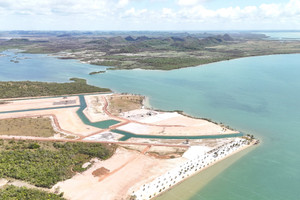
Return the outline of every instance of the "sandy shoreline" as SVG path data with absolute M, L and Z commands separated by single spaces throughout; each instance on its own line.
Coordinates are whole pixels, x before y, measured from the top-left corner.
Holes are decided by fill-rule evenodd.
M 212 160 L 214 161 L 210 160 L 207 162 L 202 164 L 204 167 L 194 171 L 194 169 L 193 171 L 194 165 L 192 165 L 192 171 L 191 173 L 187 173 L 184 177 L 179 180 L 173 182 L 173 178 L 175 177 L 175 180 L 178 176 L 177 172 L 174 175 L 174 171 L 176 172 L 179 170 L 175 169 L 174 169 L 166 174 L 145 186 L 141 187 L 139 191 L 135 192 L 132 193 L 132 197 L 133 196 L 138 200 L 154 199 L 157 197 L 170 190 L 174 187 L 183 182 L 187 179 L 200 173 L 212 166 L 231 156 L 248 148 L 254 145 L 255 141 L 247 145 L 244 145 L 240 147 L 228 154 L 218 159 Z M 151 191 L 146 194 L 148 188 L 152 189 L 154 184 L 154 191 Z M 160 187 L 162 191 L 156 189 L 160 186 L 161 183 L 163 185 Z M 190 160 L 187 162 L 191 162 L 198 163 L 194 161 L 192 161 L 194 160 Z M 165 178 L 167 177 L 172 180 L 170 181 L 169 181 Z M 185 171 L 190 169 L 185 167 Z M 165 182 L 168 184 L 164 184 L 160 182 Z M 173 177 L 172 179 L 172 175 L 173 173 Z
M 203 172 L 209 168 L 215 165 L 232 156 L 239 153 L 240 152 L 251 147 L 253 147 L 254 143 L 250 144 L 252 145 L 245 146 L 234 152 L 233 153 L 226 156 L 216 161 L 208 166 L 207 166 L 201 170 L 194 174 L 188 177 L 187 177 L 183 180 L 179 182 L 170 188 L 168 190 L 161 193 L 154 198 L 155 200 L 155 198 L 160 196 L 169 191 L 186 180 L 189 178 L 192 178 L 190 177 L 195 176 L 200 173 Z

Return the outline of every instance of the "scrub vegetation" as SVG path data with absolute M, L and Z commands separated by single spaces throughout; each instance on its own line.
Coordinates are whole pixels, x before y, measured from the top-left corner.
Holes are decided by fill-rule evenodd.
M 71 78 L 70 80 L 74 82 L 65 83 L 43 82 L 20 81 L 15 82 L 11 81 L 5 82 L 0 82 L 0 98 L 12 98 L 25 97 L 46 96 L 54 96 L 58 95 L 77 94 L 84 93 L 105 92 L 109 92 L 112 90 L 105 88 L 101 88 L 93 86 L 87 84 L 85 79 Z
M 30 189 L 23 187 L 18 187 L 10 185 L 11 186 L 5 186 L 4 188 L 0 189 L 0 199 L 3 200 L 51 200 L 64 200 L 64 198 L 62 196 L 62 194 L 58 195 L 51 193 L 50 193 L 36 189 Z
M 129 111 L 137 109 L 141 109 L 143 104 L 142 104 L 145 97 L 138 95 L 125 94 L 121 95 L 112 95 L 107 98 L 107 99 L 109 103 L 108 109 L 111 114 L 118 116 L 120 113 Z
M 83 164 L 91 160 L 91 158 L 107 159 L 112 156 L 117 146 L 113 145 L 83 143 L 39 142 L 26 141 L 4 140 L 0 140 L 0 178 L 12 178 L 22 180 L 30 183 L 36 186 L 49 188 L 58 182 L 64 180 L 71 178 L 75 173 L 84 171 L 87 168 L 82 168 Z
M 225 60 L 243 57 L 264 55 L 279 54 L 300 53 L 300 41 L 286 41 L 266 40 L 266 36 L 262 34 L 245 32 L 228 34 L 219 32 L 214 33 L 160 32 L 62 32 L 58 32 L 52 31 L 48 32 L 30 31 L 14 31 L 12 32 L 2 32 L 2 36 L 19 37 L 6 40 L 0 41 L 0 49 L 21 49 L 28 53 L 42 53 L 52 54 L 62 59 L 75 59 L 95 65 L 112 66 L 110 69 L 133 69 L 137 68 L 153 70 L 169 70 L 200 65 Z
M 6 135 L 23 136 L 27 136 L 46 137 L 50 137 L 54 135 L 55 133 L 51 124 L 51 120 L 48 118 L 44 118 L 40 117 L 38 118 L 25 118 L 5 119 L 1 119 L 0 122 L 0 135 Z

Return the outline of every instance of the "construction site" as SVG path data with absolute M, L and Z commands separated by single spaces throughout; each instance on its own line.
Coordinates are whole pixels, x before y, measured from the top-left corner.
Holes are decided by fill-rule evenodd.
M 160 193 L 156 192 L 146 197 L 140 193 L 135 193 L 144 185 L 150 183 L 169 171 L 191 160 L 196 156 L 200 157 L 223 145 L 230 144 L 238 139 L 242 147 L 249 145 L 246 140 L 241 138 L 243 134 L 222 125 L 203 119 L 192 118 L 177 112 L 165 112 L 152 110 L 144 106 L 144 97 L 130 94 L 92 94 L 56 97 L 14 99 L 2 99 L 4 103 L 0 104 L 0 120 L 17 119 L 36 119 L 45 118 L 49 120 L 54 131 L 53 135 L 47 137 L 40 135 L 17 135 L 8 131 L 1 133 L 0 139 L 73 142 L 104 143 L 113 143 L 118 145 L 116 152 L 110 159 L 104 161 L 95 159 L 86 164 L 92 166 L 85 171 L 77 174 L 70 179 L 58 183 L 51 189 L 64 192 L 64 197 L 68 199 L 117 199 L 125 199 L 129 197 L 141 199 L 150 199 Z M 136 198 L 136 194 L 141 196 Z

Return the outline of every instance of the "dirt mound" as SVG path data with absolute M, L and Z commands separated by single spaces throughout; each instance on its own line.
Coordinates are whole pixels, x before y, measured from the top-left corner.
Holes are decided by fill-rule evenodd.
M 105 175 L 111 171 L 103 167 L 100 168 L 99 168 L 93 171 L 92 174 L 92 175 L 96 177 L 100 177 L 104 175 Z

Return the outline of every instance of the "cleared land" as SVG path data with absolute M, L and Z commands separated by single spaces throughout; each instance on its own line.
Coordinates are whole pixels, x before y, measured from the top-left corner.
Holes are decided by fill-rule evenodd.
M 79 107 L 79 100 L 77 96 L 72 97 L 71 95 L 71 97 L 67 97 L 63 98 L 64 97 L 50 98 L 45 98 L 33 99 L 27 100 L 29 99 L 23 100 L 13 101 L 9 101 L 8 100 L 6 104 L 1 104 L 0 107 L 0 112 L 10 111 L 21 110 L 40 109 L 45 108 L 49 108 L 67 106 L 73 106 L 78 105 Z M 67 103 L 70 102 L 72 103 Z
M 32 136 L 45 137 L 49 137 L 54 136 L 55 132 L 52 127 L 51 120 L 48 118 L 18 118 L 14 119 L 1 119 L 0 122 L 0 135 L 5 135 L 26 136 Z
M 89 96 L 85 96 L 86 103 L 87 105 L 87 109 L 84 110 L 84 113 L 88 118 L 91 122 L 94 122 L 106 120 L 110 119 L 110 118 L 103 110 L 104 105 L 105 107 L 105 102 L 101 96 L 97 95 L 87 95 Z M 107 96 L 109 96 L 108 94 Z
M 148 156 L 135 151 L 118 148 L 115 154 L 110 159 L 103 161 L 98 161 L 89 169 L 83 173 L 76 175 L 70 179 L 56 184 L 55 187 L 60 187 L 66 198 L 77 200 L 86 199 L 124 199 L 132 193 L 132 188 L 138 188 L 145 183 L 174 167 L 185 160 L 184 158 L 170 159 L 160 159 Z M 107 169 L 104 176 L 93 176 L 93 171 L 103 168 Z
M 0 119 L 11 118 L 19 118 L 24 117 L 41 116 L 54 115 L 57 119 L 59 125 L 62 130 L 79 136 L 84 136 L 100 131 L 101 129 L 84 124 L 75 112 L 79 109 L 77 108 L 62 108 L 64 109 L 43 110 L 34 111 L 22 112 L 12 113 L 2 114 L 0 115 Z
M 139 109 L 126 112 L 122 113 L 122 117 L 124 117 L 132 122 L 122 126 L 121 125 L 118 129 L 126 131 L 137 134 L 148 135 L 170 135 L 174 136 L 207 135 L 213 135 L 224 134 L 239 133 L 236 131 L 234 131 L 211 122 L 206 120 L 201 119 L 197 119 L 185 116 L 176 112 L 162 112 L 154 111 L 146 109 Z
M 74 106 L 79 105 L 79 100 L 77 96 L 68 96 L 70 97 L 45 98 L 31 99 L 11 101 L 11 100 L 6 104 L 0 104 L 0 112 L 6 111 L 29 110 L 29 111 L 24 112 L 4 113 L 0 114 L 0 119 L 14 118 L 18 118 L 42 116 L 55 116 L 57 120 L 58 124 L 61 129 L 72 133 L 76 135 L 88 135 L 101 130 L 95 127 L 89 126 L 83 123 L 76 113 L 79 107 L 75 107 L 55 109 L 43 110 L 43 108 L 52 108 L 64 106 Z M 71 104 L 65 104 L 63 103 L 70 100 Z M 63 104 L 58 105 L 56 104 L 62 102 Z M 30 110 L 32 109 L 42 109 L 40 110 Z
M 57 193 L 63 192 L 65 198 L 74 200 L 89 199 L 123 199 L 128 197 L 143 185 L 153 180 L 187 160 L 183 155 L 190 142 L 186 140 L 166 140 L 143 138 L 131 138 L 130 140 L 136 142 L 143 142 L 147 144 L 140 147 L 133 147 L 131 143 L 124 148 L 114 145 L 94 143 L 83 143 L 79 141 L 91 139 L 93 142 L 101 140 L 109 140 L 116 141 L 122 136 L 118 134 L 111 135 L 111 129 L 123 129 L 137 134 L 172 135 L 198 135 L 231 133 L 232 131 L 206 120 L 190 118 L 176 112 L 164 112 L 142 109 L 144 97 L 135 95 L 121 94 L 85 95 L 87 107 L 84 111 L 93 122 L 106 119 L 116 119 L 122 122 L 106 129 L 101 129 L 84 124 L 76 112 L 79 107 L 79 100 L 77 96 L 68 97 L 44 98 L 21 100 L 10 100 L 5 104 L 0 105 L 0 111 L 15 111 L 0 114 L 0 119 L 17 117 L 50 116 L 54 119 L 56 128 L 78 136 L 78 140 L 73 143 L 57 142 L 42 142 L 7 140 L 0 140 L 0 178 L 12 178 L 25 181 L 36 186 L 47 188 L 51 188 L 50 191 Z M 192 141 L 197 145 L 201 144 L 210 149 L 223 144 L 230 139 L 226 140 L 222 140 L 204 143 L 200 140 Z M 64 106 L 65 104 L 77 107 L 55 108 L 57 106 Z M 152 147 L 150 143 L 163 145 L 163 147 Z M 22 112 L 15 112 L 18 110 L 29 110 Z M 34 121 L 41 118 L 31 119 L 27 118 Z M 43 108 L 51 108 L 44 111 Z M 28 140 L 31 137 L 23 137 Z M 174 144 L 171 148 L 168 144 Z M 11 121 L 4 121 L 6 124 Z M 30 110 L 41 108 L 40 110 Z M 38 195 L 38 191 L 33 192 Z
M 115 94 L 117 95 L 112 95 L 108 97 L 107 98 L 109 106 L 108 105 L 108 110 L 111 114 L 116 115 L 118 116 L 120 113 L 142 108 L 143 104 L 144 97 L 139 95 L 131 95 Z

